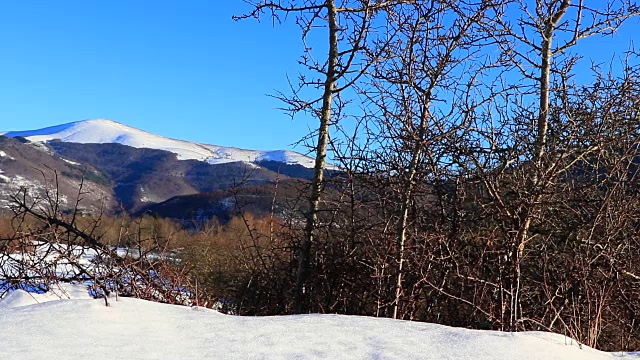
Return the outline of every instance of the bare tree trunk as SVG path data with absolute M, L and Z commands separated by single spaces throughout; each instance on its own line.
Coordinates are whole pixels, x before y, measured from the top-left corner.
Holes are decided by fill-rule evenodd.
M 520 18 L 516 17 L 519 24 L 515 27 L 500 17 L 495 17 L 500 27 L 489 31 L 499 35 L 495 38 L 509 61 L 525 78 L 532 81 L 532 89 L 536 91 L 537 115 L 532 119 L 530 151 L 528 147 L 522 148 L 533 167 L 524 175 L 522 186 L 523 202 L 516 211 L 504 212 L 514 226 L 512 230 L 515 234 L 510 238 L 508 253 L 509 267 L 507 271 L 509 294 L 509 310 L 508 323 L 510 330 L 516 330 L 521 320 L 522 277 L 521 270 L 525 255 L 525 251 L 533 237 L 531 229 L 543 209 L 543 202 L 550 197 L 547 192 L 556 182 L 563 169 L 557 166 L 558 158 L 555 154 L 566 157 L 569 150 L 549 144 L 550 130 L 550 113 L 552 98 L 563 100 L 567 96 L 566 89 L 552 89 L 552 77 L 558 79 L 567 76 L 577 58 L 567 53 L 579 40 L 595 35 L 613 33 L 626 19 L 638 15 L 640 11 L 632 2 L 624 0 L 617 4 L 607 3 L 599 7 L 593 3 L 587 6 L 583 0 L 572 5 L 571 0 L 541 0 L 531 1 L 519 0 L 512 3 L 521 10 Z M 576 157 L 585 156 L 597 148 L 590 147 L 585 149 L 571 149 Z M 552 152 L 556 158 L 547 162 L 548 152 Z M 565 63 L 558 62 L 556 58 L 567 59 Z M 528 109 L 521 107 L 523 114 L 529 113 Z M 558 119 L 560 126 L 564 120 L 561 115 Z M 557 38 L 560 44 L 553 44 Z M 507 38 L 516 40 L 510 43 Z
M 549 125 L 550 78 L 553 54 L 552 45 L 555 27 L 562 18 L 570 4 L 570 0 L 563 0 L 557 11 L 550 15 L 545 22 L 541 36 L 542 40 L 540 51 L 541 60 L 540 67 L 540 76 L 538 80 L 539 98 L 539 108 L 536 131 L 533 157 L 535 168 L 529 185 L 535 192 L 529 207 L 535 207 L 540 199 L 540 182 L 544 174 L 542 162 L 547 144 L 547 136 Z M 524 216 L 524 220 L 517 233 L 512 250 L 513 264 L 513 279 L 511 288 L 512 294 L 510 324 L 511 330 L 516 330 L 519 316 L 521 281 L 521 264 L 524 250 L 535 209 L 529 209 Z
M 297 315 L 308 311 L 305 301 L 305 285 L 309 276 L 311 259 L 311 248 L 315 238 L 315 231 L 317 227 L 319 209 L 326 165 L 327 148 L 329 139 L 329 127 L 331 122 L 333 94 L 335 87 L 335 79 L 338 57 L 338 26 L 336 16 L 336 8 L 334 0 L 327 0 L 325 4 L 328 12 L 329 38 L 329 47 L 328 64 L 322 100 L 322 104 L 314 170 L 314 174 L 309 201 L 309 211 L 306 218 L 305 235 L 301 243 L 295 290 L 294 311 Z
M 304 231 L 304 235 L 299 244 L 299 260 L 294 289 L 293 309 L 295 313 L 309 312 L 309 295 L 311 290 L 308 286 L 308 280 L 311 274 L 312 252 L 314 245 L 317 241 L 319 216 L 321 205 L 330 127 L 338 123 L 343 109 L 347 102 L 336 101 L 339 94 L 344 90 L 353 86 L 363 76 L 377 59 L 377 55 L 370 59 L 366 54 L 368 47 L 364 44 L 376 44 L 384 49 L 395 35 L 384 31 L 380 32 L 370 31 L 377 14 L 411 1 L 407 0 L 384 1 L 370 0 L 337 1 L 333 0 L 292 0 L 285 3 L 278 0 L 244 0 L 253 6 L 253 10 L 234 19 L 259 18 L 265 12 L 269 14 L 273 20 L 280 22 L 290 15 L 294 17 L 305 43 L 316 29 L 328 29 L 328 51 L 317 58 L 312 54 L 312 47 L 305 44 L 304 54 L 299 62 L 313 77 L 305 73 L 300 73 L 298 89 L 293 89 L 293 94 L 288 96 L 280 94 L 277 97 L 288 105 L 286 109 L 292 116 L 301 112 L 313 113 L 319 119 L 315 157 L 314 173 Z M 309 100 L 300 97 L 303 88 L 322 89 L 322 95 Z
M 398 319 L 398 310 L 403 288 L 402 284 L 403 279 L 405 256 L 406 236 L 408 221 L 409 209 L 413 192 L 415 177 L 422 152 L 424 139 L 427 128 L 428 105 L 423 106 L 418 133 L 418 141 L 413 151 L 407 174 L 406 184 L 402 194 L 401 212 L 398 224 L 398 241 L 397 239 L 398 251 L 397 257 L 398 265 L 398 271 L 396 279 L 396 283 L 395 298 L 393 306 L 393 318 Z

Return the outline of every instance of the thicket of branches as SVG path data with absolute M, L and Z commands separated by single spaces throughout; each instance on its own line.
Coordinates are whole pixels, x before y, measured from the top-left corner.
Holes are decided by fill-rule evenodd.
M 344 174 L 331 181 L 323 179 L 318 208 L 309 218 L 314 237 L 305 236 L 299 258 L 309 258 L 303 310 L 314 312 L 336 312 L 438 322 L 452 325 L 507 330 L 548 330 L 567 334 L 590 346 L 607 349 L 637 349 L 640 345 L 640 274 L 637 212 L 640 202 L 637 185 L 640 94 L 639 61 L 632 47 L 605 63 L 595 63 L 581 55 L 579 46 L 592 37 L 607 37 L 640 12 L 633 1 L 507 0 L 467 1 L 306 1 L 288 2 L 256 1 L 251 15 L 292 16 L 302 25 L 315 21 L 328 21 L 329 34 L 338 31 L 338 44 L 351 49 L 348 63 L 331 51 L 310 56 L 311 46 L 307 45 L 303 59 L 321 59 L 312 67 L 332 81 L 332 66 L 358 64 L 348 88 L 342 86 L 333 104 L 341 113 L 330 120 L 329 145 Z M 299 96 L 310 92 L 294 91 L 291 97 L 282 96 L 287 103 L 305 104 Z M 303 39 L 319 28 L 302 26 Z M 353 24 L 354 14 L 371 21 Z M 300 85 L 314 87 L 302 75 Z M 326 125 L 321 112 L 313 113 Z M 358 39 L 357 52 L 351 45 Z M 265 313 L 277 313 L 281 306 Z

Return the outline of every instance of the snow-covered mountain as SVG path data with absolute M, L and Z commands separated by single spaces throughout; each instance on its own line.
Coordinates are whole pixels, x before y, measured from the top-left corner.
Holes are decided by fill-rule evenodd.
M 313 168 L 314 160 L 307 156 L 291 151 L 283 150 L 265 151 L 241 149 L 193 142 L 169 138 L 154 134 L 107 119 L 94 119 L 74 122 L 35 130 L 0 132 L 0 134 L 9 137 L 22 137 L 34 142 L 46 142 L 56 139 L 64 142 L 87 143 L 117 143 L 137 148 L 148 148 L 168 151 L 177 154 L 178 160 L 197 160 L 204 161 L 210 164 L 219 164 L 239 161 L 244 162 L 275 161 L 293 165 L 299 165 L 309 168 Z

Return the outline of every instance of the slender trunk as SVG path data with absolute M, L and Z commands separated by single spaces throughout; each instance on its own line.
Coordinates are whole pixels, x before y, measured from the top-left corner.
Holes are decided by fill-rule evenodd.
M 522 258 L 529 231 L 534 210 L 539 199 L 538 191 L 539 183 L 543 177 L 542 161 L 545 151 L 547 139 L 549 111 L 551 53 L 552 31 L 549 31 L 549 24 L 543 33 L 539 87 L 540 94 L 539 101 L 539 109 L 533 158 L 534 167 L 533 174 L 527 185 L 534 194 L 529 203 L 529 208 L 524 216 L 511 248 L 512 266 L 511 297 L 510 330 L 516 331 L 519 318 L 518 310 L 520 305 L 521 275 L 521 266 Z
M 408 221 L 408 214 L 414 187 L 414 181 L 418 166 L 420 157 L 422 153 L 424 145 L 423 143 L 427 127 L 428 105 L 424 105 L 421 113 L 420 126 L 418 130 L 418 141 L 414 148 L 408 170 L 405 186 L 401 195 L 402 199 L 401 203 L 400 216 L 398 223 L 398 232 L 397 237 L 398 253 L 397 257 L 398 265 L 398 271 L 396 279 L 396 284 L 395 299 L 393 305 L 393 318 L 397 320 L 398 316 L 399 305 L 402 294 L 403 286 L 402 287 L 404 268 L 406 240 L 406 236 Z
M 314 241 L 317 224 L 326 163 L 327 148 L 329 139 L 329 129 L 332 113 L 333 92 L 335 88 L 336 78 L 335 79 L 338 56 L 338 34 L 337 13 L 334 0 L 328 0 L 324 3 L 328 13 L 329 37 L 329 46 L 328 63 L 323 94 L 314 170 L 314 176 L 311 187 L 311 194 L 309 200 L 309 208 L 306 221 L 305 232 L 299 252 L 299 261 L 295 289 L 294 312 L 298 314 L 309 312 L 308 305 L 307 293 L 305 286 L 310 272 L 311 256 L 311 248 Z
M 556 12 L 549 15 L 549 18 L 545 21 L 545 25 L 542 33 L 541 54 L 541 59 L 539 85 L 540 94 L 539 103 L 539 109 L 535 147 L 534 161 L 538 171 L 541 171 L 542 159 L 547 143 L 547 137 L 549 118 L 550 83 L 551 63 L 553 55 L 552 48 L 552 44 L 555 28 L 566 12 L 570 5 L 571 0 L 563 0 Z
M 398 270 L 396 280 L 396 284 L 395 299 L 393 305 L 393 318 L 397 320 L 398 316 L 399 303 L 402 295 L 403 286 L 402 285 L 405 259 L 406 231 L 408 219 L 408 210 L 410 203 L 410 198 L 412 190 L 410 185 L 408 189 L 404 190 L 407 192 L 403 195 L 404 198 L 401 205 L 401 216 L 398 225 L 398 240 L 397 238 L 398 252 L 397 258 L 398 264 Z
M 541 171 L 542 161 L 547 143 L 547 139 L 549 112 L 550 84 L 551 58 L 552 56 L 551 51 L 552 35 L 553 37 L 552 29 L 546 29 L 543 35 L 539 84 L 540 97 L 539 100 L 539 110 L 535 143 L 534 163 L 536 167 L 535 171 L 537 175 Z
M 511 307 L 509 327 L 511 331 L 517 331 L 517 327 L 519 319 L 520 298 L 521 282 L 521 265 L 525 244 L 530 226 L 531 222 L 530 214 L 527 214 L 524 222 L 517 234 L 513 245 L 511 249 L 513 262 L 512 265 L 511 300 L 510 308 Z
M 540 52 L 541 59 L 540 68 L 540 76 L 538 80 L 539 92 L 539 109 L 533 158 L 534 167 L 532 179 L 528 185 L 533 192 L 533 196 L 528 203 L 529 207 L 526 211 L 512 247 L 512 256 L 513 262 L 511 292 L 511 307 L 510 326 L 512 331 L 516 331 L 519 320 L 519 312 L 521 293 L 521 268 L 525 246 L 528 239 L 528 235 L 531 224 L 542 195 L 540 187 L 544 175 L 543 160 L 547 145 L 547 136 L 549 124 L 550 78 L 553 53 L 552 52 L 552 44 L 555 28 L 569 6 L 571 0 L 564 0 L 556 12 L 550 15 L 546 22 L 542 34 L 542 40 Z

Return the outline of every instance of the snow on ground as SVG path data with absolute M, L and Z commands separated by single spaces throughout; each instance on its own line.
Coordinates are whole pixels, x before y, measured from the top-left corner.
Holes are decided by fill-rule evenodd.
M 22 136 L 33 142 L 38 143 L 59 139 L 64 142 L 89 143 L 118 143 L 138 148 L 149 148 L 163 150 L 175 153 L 180 160 L 196 160 L 205 161 L 211 164 L 218 164 L 242 161 L 250 162 L 263 161 L 276 161 L 291 164 L 298 164 L 311 169 L 314 165 L 314 159 L 295 152 L 282 150 L 266 151 L 250 150 L 191 142 L 169 138 L 157 135 L 110 120 L 104 119 L 94 119 L 69 123 L 35 130 L 4 132 L 5 136 L 11 137 Z
M 640 359 L 640 354 L 603 353 L 586 347 L 581 348 L 570 339 L 560 335 L 538 332 L 519 333 L 515 334 L 454 328 L 432 324 L 352 316 L 318 315 L 265 317 L 241 317 L 225 315 L 209 310 L 162 304 L 129 298 L 111 299 L 109 307 L 105 307 L 102 300 L 87 299 L 83 291 L 67 286 L 62 297 L 69 300 L 52 301 L 56 296 L 29 294 L 23 291 L 14 291 L 0 301 L 0 359 L 66 359 L 71 360 L 102 359 L 379 359 L 586 359 Z

